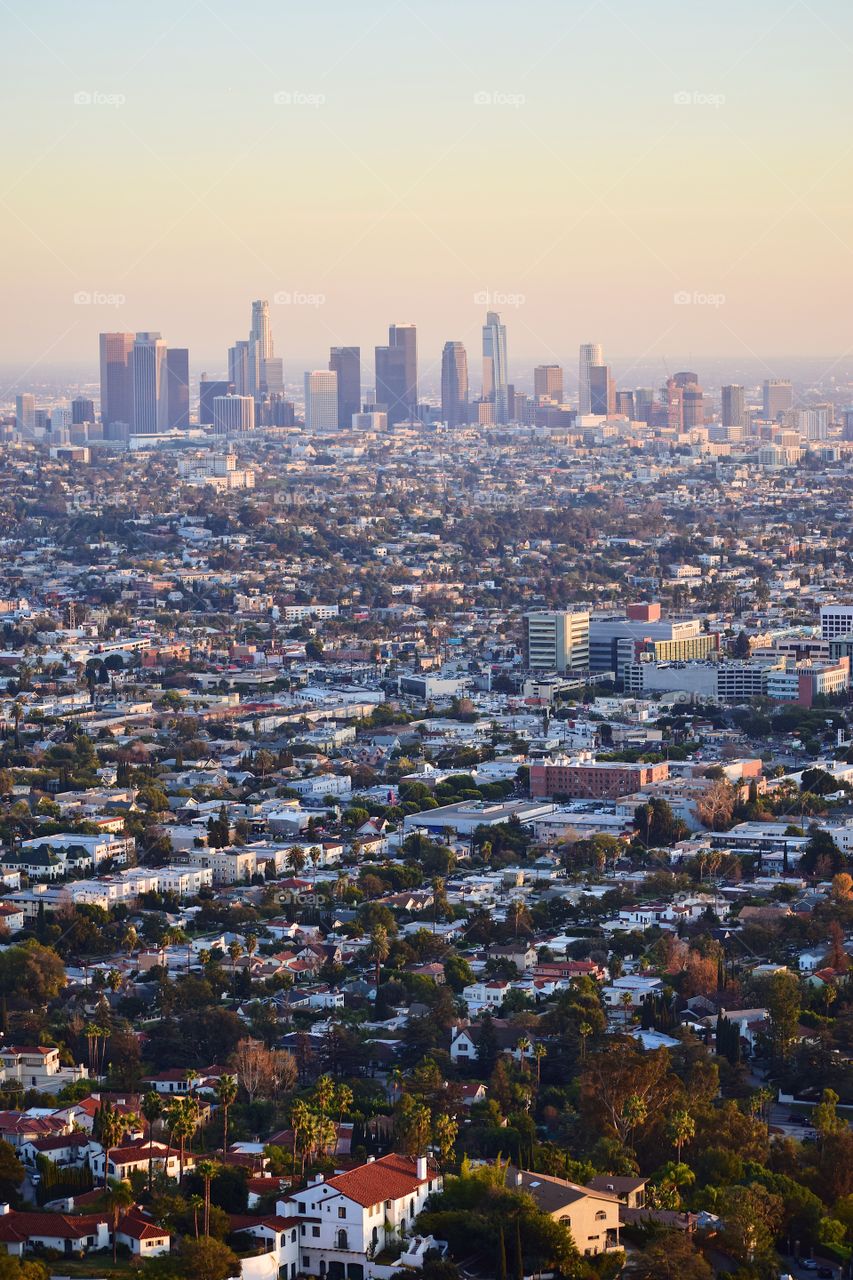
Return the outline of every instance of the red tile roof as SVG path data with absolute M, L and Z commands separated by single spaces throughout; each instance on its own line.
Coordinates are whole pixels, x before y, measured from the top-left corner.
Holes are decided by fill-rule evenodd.
M 327 1180 L 327 1185 L 348 1198 L 366 1207 L 385 1200 L 396 1200 L 412 1193 L 427 1180 L 435 1178 L 438 1174 L 438 1166 L 432 1161 L 428 1162 L 427 1179 L 420 1179 L 417 1174 L 417 1164 L 416 1159 L 396 1154 L 390 1154 L 345 1173 Z

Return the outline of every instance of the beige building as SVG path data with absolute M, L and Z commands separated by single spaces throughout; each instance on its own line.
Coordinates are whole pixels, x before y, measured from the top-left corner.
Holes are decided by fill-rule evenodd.
M 574 1243 L 580 1254 L 588 1256 L 619 1248 L 620 1200 L 616 1194 L 596 1190 L 543 1174 L 510 1168 L 506 1184 L 531 1195 L 541 1210 L 570 1230 Z

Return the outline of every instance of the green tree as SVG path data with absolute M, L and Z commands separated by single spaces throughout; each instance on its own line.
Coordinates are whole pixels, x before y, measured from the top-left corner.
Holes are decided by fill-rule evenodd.
M 240 1274 L 240 1263 L 236 1254 L 224 1242 L 209 1236 L 196 1240 L 184 1238 L 181 1244 L 179 1254 L 181 1268 L 187 1280 L 224 1280 Z

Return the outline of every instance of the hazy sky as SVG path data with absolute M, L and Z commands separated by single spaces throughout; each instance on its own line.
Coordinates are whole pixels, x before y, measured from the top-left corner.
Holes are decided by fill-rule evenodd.
M 468 343 L 474 384 L 486 295 L 505 316 L 513 355 L 543 360 L 573 356 L 580 341 L 600 340 L 609 354 L 845 354 L 853 345 L 850 309 L 853 251 L 850 64 L 853 53 L 853 7 L 848 0 L 643 0 L 427 0 L 144 0 L 2 0 L 4 170 L 0 182 L 0 238 L 3 260 L 2 359 L 9 361 L 94 359 L 99 329 L 159 329 L 172 345 L 189 345 L 194 367 L 222 368 L 227 343 L 246 332 L 252 297 L 291 297 L 271 308 L 276 343 L 290 381 L 302 374 L 290 361 L 334 343 L 381 343 L 389 320 L 417 322 L 423 364 L 451 337 Z

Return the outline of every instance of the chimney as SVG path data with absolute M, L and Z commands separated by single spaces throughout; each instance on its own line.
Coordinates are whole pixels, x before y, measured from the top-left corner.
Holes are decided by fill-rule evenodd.
M 324 1181 L 324 1173 L 320 1173 L 315 1175 L 312 1181 L 314 1185 L 318 1184 L 322 1184 Z
M 375 1156 L 371 1155 L 370 1154 L 367 1158 L 366 1163 L 370 1164 L 375 1162 Z
M 426 1156 L 418 1156 L 417 1159 L 416 1166 L 417 1178 L 421 1181 L 425 1181 L 427 1178 L 427 1160 Z
M 521 1169 L 516 1169 L 515 1174 L 515 1187 L 521 1187 L 523 1183 L 523 1178 Z

